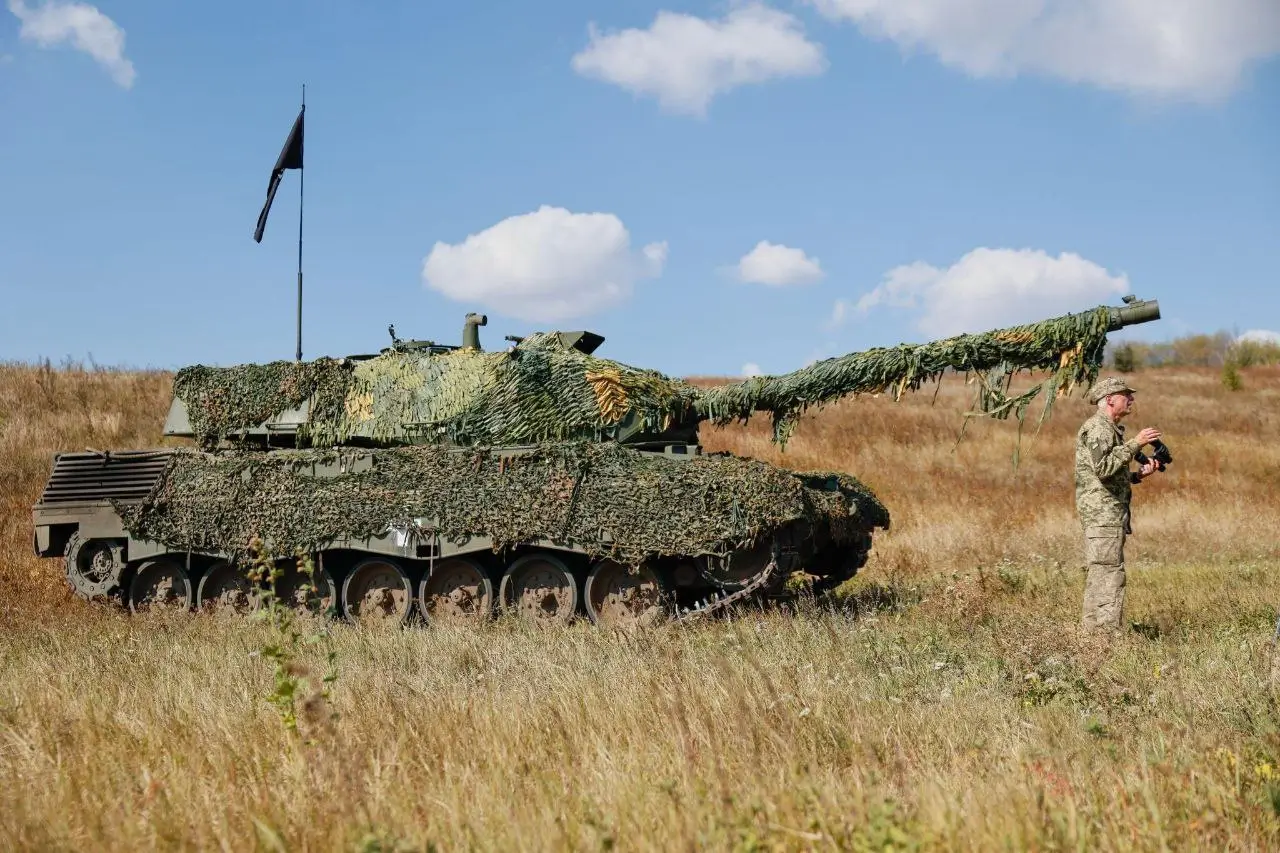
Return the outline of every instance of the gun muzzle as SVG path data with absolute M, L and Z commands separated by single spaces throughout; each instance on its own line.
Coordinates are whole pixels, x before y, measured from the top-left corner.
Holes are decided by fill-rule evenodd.
M 1123 307 L 1110 307 L 1110 320 L 1108 331 L 1116 331 L 1126 326 L 1149 322 L 1160 319 L 1160 312 L 1157 300 L 1140 300 L 1132 299 Z

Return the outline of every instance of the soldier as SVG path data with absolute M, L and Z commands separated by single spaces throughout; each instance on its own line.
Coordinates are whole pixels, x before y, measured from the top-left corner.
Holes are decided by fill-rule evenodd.
M 1130 519 L 1131 487 L 1158 469 L 1155 460 L 1149 460 L 1137 471 L 1131 471 L 1130 465 L 1140 448 L 1162 437 L 1156 428 L 1144 428 L 1133 439 L 1126 439 L 1120 420 L 1132 412 L 1135 392 L 1121 377 L 1107 377 L 1096 382 L 1088 393 L 1088 400 L 1098 408 L 1078 430 L 1075 454 L 1076 506 L 1084 532 L 1087 573 L 1083 602 L 1082 625 L 1085 630 L 1118 629 L 1122 624 L 1125 587 L 1124 549 L 1126 536 L 1131 534 Z

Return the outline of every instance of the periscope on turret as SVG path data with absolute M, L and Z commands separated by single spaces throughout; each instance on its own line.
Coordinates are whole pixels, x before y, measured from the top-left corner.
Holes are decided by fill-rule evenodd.
M 1126 298 L 1124 307 L 1105 306 L 1017 327 L 848 354 L 789 373 L 707 388 L 595 355 L 605 338 L 590 331 L 534 332 L 495 352 L 481 347 L 482 314 L 467 314 L 460 345 L 397 338 L 378 353 L 225 367 L 191 366 L 178 371 L 163 435 L 190 445 L 124 452 L 59 454 L 33 516 L 35 552 L 62 558 L 69 585 L 84 598 L 112 600 L 130 608 L 251 609 L 261 594 L 243 571 L 253 541 L 286 570 L 280 584 L 287 599 L 352 620 L 482 621 L 503 612 L 538 621 L 566 621 L 583 614 L 598 624 L 651 622 L 710 615 L 738 602 L 790 596 L 787 580 L 799 571 L 819 593 L 852 578 L 868 559 L 875 530 L 889 527 L 889 512 L 871 490 L 850 473 L 794 470 L 726 453 L 705 453 L 699 443 L 699 424 L 744 420 L 761 411 L 773 418 L 775 440 L 784 445 L 804 410 L 852 395 L 889 392 L 895 399 L 950 370 L 981 373 L 978 412 L 994 417 L 1021 416 L 1034 397 L 1044 394 L 1046 416 L 1054 398 L 1093 381 L 1110 331 L 1160 318 L 1158 304 Z M 1009 379 L 1019 370 L 1040 371 L 1045 377 L 1022 395 L 1009 396 Z M 294 561 L 300 553 L 312 557 L 318 580 L 308 594 Z

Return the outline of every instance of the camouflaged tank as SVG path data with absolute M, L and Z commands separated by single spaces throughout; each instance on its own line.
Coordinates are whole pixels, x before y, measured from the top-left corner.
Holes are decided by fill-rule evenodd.
M 852 394 L 887 392 L 895 398 L 953 370 L 978 375 L 976 410 L 994 417 L 1022 416 L 1032 399 L 1043 393 L 1046 416 L 1054 398 L 1095 379 L 1109 330 L 1159 318 L 1158 304 L 1126 298 L 1125 307 L 1102 307 L 1025 326 L 844 355 L 780 376 L 762 376 L 707 389 L 594 355 L 604 338 L 589 331 L 535 333 L 493 352 L 479 344 L 484 315 L 467 315 L 461 345 L 399 340 L 377 354 L 225 367 L 190 366 L 177 372 L 164 434 L 189 446 L 59 454 L 33 517 L 37 555 L 63 558 L 68 582 L 83 598 L 111 597 L 133 610 L 162 604 L 184 608 L 252 608 L 258 594 L 244 572 L 251 542 L 284 570 L 277 594 L 357 620 L 482 620 L 500 611 L 535 620 L 565 621 L 582 615 L 606 625 L 681 619 L 785 594 L 787 580 L 800 572 L 818 592 L 852 578 L 868 559 L 874 530 L 889 528 L 889 513 L 868 487 L 846 472 L 796 471 L 731 454 L 704 452 L 697 442 L 701 423 L 725 424 L 768 412 L 776 441 L 784 443 L 804 410 Z M 1044 373 L 1041 381 L 1022 395 L 1008 396 L 1010 378 L 1019 369 Z M 308 588 L 295 558 L 310 555 L 317 582 Z

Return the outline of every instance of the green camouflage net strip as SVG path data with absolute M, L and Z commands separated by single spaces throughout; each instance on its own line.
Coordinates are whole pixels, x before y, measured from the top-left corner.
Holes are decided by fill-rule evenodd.
M 335 450 L 278 451 L 271 453 L 177 451 L 151 495 L 139 505 L 116 505 L 130 535 L 181 550 L 242 554 L 251 536 L 262 536 L 274 554 L 287 555 L 296 547 L 319 549 L 339 539 L 360 539 L 397 528 L 456 542 L 473 535 L 491 536 L 495 549 L 537 539 L 569 540 L 587 553 L 635 564 L 651 556 L 721 554 L 751 545 L 789 523 L 802 519 L 827 528 L 838 544 L 890 522 L 887 511 L 868 489 L 849 475 L 793 473 L 764 463 L 720 453 L 683 461 L 628 450 L 616 444 L 564 443 L 545 445 L 511 458 L 483 450 L 420 446 L 363 451 Z M 316 477 L 316 468 L 347 461 L 346 473 Z M 360 455 L 374 457 L 371 469 L 351 471 L 350 462 Z
M 699 416 L 721 425 L 737 420 L 746 421 L 755 410 L 773 412 L 774 439 L 785 444 L 800 414 L 810 406 L 819 406 L 850 394 L 890 392 L 897 401 L 905 391 L 916 391 L 924 382 L 938 379 L 949 370 L 977 373 L 979 384 L 976 412 L 1002 419 L 1014 413 L 1021 424 L 1030 401 L 1046 391 L 1046 404 L 1040 420 L 1048 416 L 1058 392 L 1068 393 L 1074 385 L 1092 383 L 1101 365 L 1110 319 L 1109 308 L 1100 307 L 1092 311 L 986 333 L 968 334 L 923 344 L 874 349 L 829 359 L 781 376 L 758 377 L 705 391 L 696 405 Z M 1007 396 L 1012 376 L 1017 370 L 1048 370 L 1051 375 L 1019 396 Z
M 223 368 L 196 365 L 183 368 L 174 377 L 173 394 L 186 404 L 189 422 L 197 438 L 207 447 L 240 430 L 256 426 L 287 409 L 298 407 L 310 398 L 314 398 L 310 417 L 321 423 L 334 419 L 342 412 L 351 366 L 348 362 L 327 357 L 310 362 L 280 361 Z

